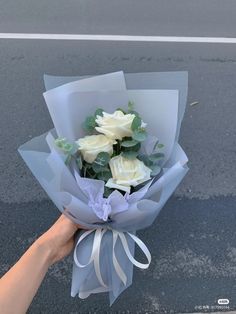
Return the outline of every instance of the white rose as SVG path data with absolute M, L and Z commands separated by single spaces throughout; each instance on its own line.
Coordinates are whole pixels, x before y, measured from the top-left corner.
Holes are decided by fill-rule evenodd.
M 135 116 L 134 114 L 124 114 L 122 111 L 118 110 L 113 113 L 114 114 L 108 114 L 110 113 L 103 112 L 103 116 L 97 116 L 96 119 L 96 123 L 99 125 L 95 129 L 99 132 L 104 134 L 108 137 L 113 139 L 117 139 L 121 140 L 123 137 L 127 137 L 132 136 L 131 124 Z
M 112 158 L 109 163 L 112 174 L 112 178 L 107 181 L 106 186 L 112 188 L 116 188 L 130 193 L 130 186 L 134 187 L 150 179 L 151 169 L 146 166 L 143 162 L 136 158 L 134 159 L 129 159 L 125 158 L 119 155 Z
M 79 151 L 80 151 L 83 157 L 86 162 L 91 163 L 96 159 L 97 155 L 101 152 L 107 152 L 111 156 L 113 152 L 113 144 L 117 144 L 115 143 L 117 142 L 109 138 L 104 135 L 93 135 L 89 136 L 85 136 L 84 138 L 79 139 L 76 143 L 77 143 L 79 147 Z

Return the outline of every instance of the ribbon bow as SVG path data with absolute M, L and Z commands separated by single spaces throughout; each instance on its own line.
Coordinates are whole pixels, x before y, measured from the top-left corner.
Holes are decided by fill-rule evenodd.
M 105 233 L 109 230 L 113 233 L 113 246 L 112 259 L 115 270 L 117 274 L 125 286 L 127 282 L 127 277 L 120 265 L 116 257 L 115 252 L 115 246 L 118 239 L 120 239 L 124 250 L 127 256 L 131 263 L 137 267 L 142 269 L 146 269 L 149 267 L 151 260 L 151 256 L 150 252 L 144 243 L 135 235 L 128 232 L 124 232 L 106 228 L 99 228 L 84 232 L 78 240 L 74 250 L 74 261 L 77 266 L 83 268 L 87 266 L 93 262 L 96 275 L 99 282 L 103 287 L 108 288 L 108 287 L 104 282 L 101 274 L 100 265 L 100 250 L 102 238 Z M 89 235 L 94 232 L 95 232 L 92 251 L 89 260 L 87 264 L 81 264 L 77 257 L 76 250 L 80 243 Z M 136 260 L 132 255 L 129 248 L 125 234 L 131 237 L 133 240 L 139 247 L 142 251 L 146 257 L 149 263 L 142 263 Z

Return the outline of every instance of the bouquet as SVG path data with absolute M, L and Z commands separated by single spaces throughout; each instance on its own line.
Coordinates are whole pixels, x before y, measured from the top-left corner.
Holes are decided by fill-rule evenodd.
M 45 83 L 47 90 L 44 95 L 55 129 L 33 139 L 19 148 L 19 152 L 37 179 L 59 210 L 72 220 L 87 229 L 78 234 L 74 251 L 74 260 L 72 280 L 71 295 L 86 299 L 91 293 L 109 292 L 110 304 L 132 283 L 133 265 L 142 269 L 148 268 L 151 261 L 151 255 L 147 247 L 136 234 L 137 231 L 151 225 L 170 196 L 188 171 L 187 158 L 177 141 L 184 112 L 187 92 L 187 77 L 185 72 L 139 74 L 126 74 L 118 72 L 98 76 L 82 78 L 69 78 L 45 76 Z M 136 243 L 147 258 L 146 264 L 136 260 L 134 254 Z

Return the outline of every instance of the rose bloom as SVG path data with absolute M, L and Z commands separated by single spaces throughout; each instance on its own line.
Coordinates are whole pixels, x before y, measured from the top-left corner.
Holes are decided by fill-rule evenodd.
M 95 128 L 99 133 L 104 133 L 107 137 L 114 139 L 122 140 L 123 137 L 127 137 L 132 136 L 131 124 L 135 116 L 134 114 L 124 114 L 122 111 L 118 110 L 113 113 L 114 114 L 108 114 L 110 113 L 103 112 L 103 116 L 97 116 L 96 118 L 96 122 L 99 126 Z
M 80 151 L 85 161 L 89 163 L 93 163 L 97 156 L 100 152 L 107 152 L 111 156 L 113 152 L 113 145 L 116 144 L 116 141 L 109 138 L 104 135 L 93 135 L 89 136 L 85 136 L 84 138 L 80 138 L 76 143 L 77 143 L 79 147 L 79 151 Z
M 134 159 L 129 159 L 125 158 L 120 155 L 114 157 L 110 160 L 109 164 L 112 174 L 112 178 L 107 181 L 106 186 L 112 188 L 119 189 L 124 191 L 130 193 L 130 187 L 132 186 L 134 187 L 150 179 L 151 169 L 146 166 L 143 162 L 136 158 Z

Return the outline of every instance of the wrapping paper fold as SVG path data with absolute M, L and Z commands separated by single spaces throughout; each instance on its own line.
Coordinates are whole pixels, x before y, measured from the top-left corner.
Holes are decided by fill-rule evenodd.
M 44 95 L 55 129 L 33 139 L 19 148 L 20 154 L 32 172 L 59 210 L 72 220 L 91 231 L 79 234 L 74 252 L 74 261 L 72 279 L 71 295 L 86 298 L 92 293 L 109 292 L 110 304 L 132 283 L 133 271 L 133 265 L 142 268 L 147 268 L 150 262 L 150 253 L 144 243 L 137 237 L 136 232 L 151 225 L 169 198 L 188 171 L 186 155 L 178 143 L 178 139 L 181 123 L 184 113 L 187 94 L 187 72 L 177 72 L 123 74 L 123 71 L 104 75 L 92 77 L 56 77 L 45 75 L 45 85 L 47 90 Z M 108 112 L 112 112 L 118 107 L 126 107 L 129 100 L 135 102 L 135 108 L 148 124 L 148 133 L 158 137 L 160 141 L 165 144 L 165 157 L 162 174 L 138 192 L 132 194 L 124 200 L 126 206 L 125 210 L 112 210 L 111 219 L 105 222 L 97 217 L 89 204 L 89 199 L 83 189 L 82 178 L 64 164 L 65 158 L 54 144 L 54 139 L 58 136 L 63 136 L 70 140 L 75 140 L 84 135 L 81 126 L 82 120 L 99 106 Z M 134 259 L 135 244 L 139 245 L 147 259 L 147 263 L 140 263 Z M 118 202 L 118 195 L 114 195 L 112 209 Z M 99 181 L 98 188 L 102 188 Z

